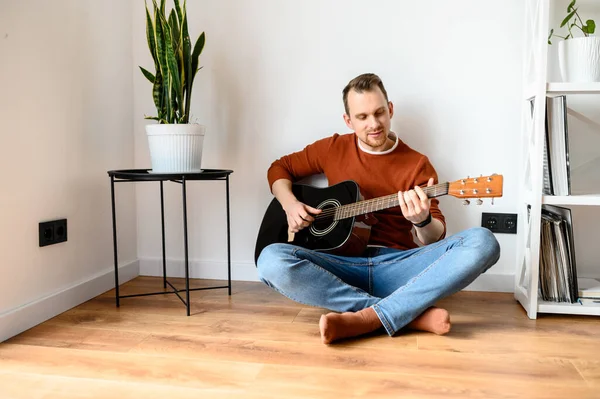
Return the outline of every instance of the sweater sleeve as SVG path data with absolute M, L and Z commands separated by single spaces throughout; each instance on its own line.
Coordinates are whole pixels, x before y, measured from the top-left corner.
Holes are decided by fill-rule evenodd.
M 414 186 L 426 186 L 429 179 L 432 177 L 434 178 L 434 184 L 439 184 L 437 172 L 426 156 L 423 156 L 420 161 L 415 171 Z M 446 237 L 446 222 L 444 216 L 439 208 L 439 200 L 435 198 L 431 199 L 430 212 L 433 218 L 437 219 L 443 224 L 444 228 L 443 232 L 439 239 L 440 240 Z
M 333 142 L 338 135 L 331 137 L 319 140 L 305 147 L 303 150 L 286 155 L 273 162 L 268 170 L 267 175 L 269 186 L 271 190 L 274 182 L 280 179 L 286 179 L 293 182 L 312 175 L 323 173 L 325 160 Z

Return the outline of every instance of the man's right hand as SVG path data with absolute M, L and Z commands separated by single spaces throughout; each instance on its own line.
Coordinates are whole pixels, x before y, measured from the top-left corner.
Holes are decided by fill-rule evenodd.
M 308 226 L 315 220 L 313 216 L 319 214 L 322 210 L 311 207 L 297 200 L 295 200 L 283 207 L 287 217 L 289 232 L 296 233 Z

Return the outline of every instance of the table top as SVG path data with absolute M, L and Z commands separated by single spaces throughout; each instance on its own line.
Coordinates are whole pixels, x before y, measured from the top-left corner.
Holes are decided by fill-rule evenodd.
M 109 176 L 118 179 L 137 181 L 153 181 L 176 180 L 218 180 L 227 178 L 234 171 L 223 169 L 203 169 L 199 172 L 166 173 L 155 173 L 150 169 L 125 169 L 123 170 L 111 170 L 107 172 Z

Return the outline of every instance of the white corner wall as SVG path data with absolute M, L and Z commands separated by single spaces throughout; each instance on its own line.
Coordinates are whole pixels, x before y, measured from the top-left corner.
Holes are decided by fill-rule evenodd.
M 522 0 L 490 1 L 464 0 L 460 2 L 389 0 L 367 2 L 363 0 L 308 0 L 300 2 L 273 0 L 236 0 L 222 1 L 198 0 L 188 3 L 190 30 L 194 39 L 204 30 L 208 38 L 194 90 L 192 110 L 194 120 L 207 126 L 203 168 L 232 168 L 231 190 L 233 279 L 257 280 L 253 257 L 257 229 L 271 197 L 266 180 L 267 167 L 278 157 L 335 132 L 349 132 L 343 122 L 342 89 L 349 80 L 364 71 L 380 74 L 397 111 L 391 126 L 409 145 L 429 155 L 442 180 L 454 180 L 471 175 L 499 173 L 505 176 L 504 196 L 491 205 L 463 207 L 458 199 L 447 197 L 441 200 L 450 234 L 480 224 L 481 212 L 516 212 L 518 164 L 515 147 L 520 133 L 524 7 Z M 224 188 L 221 182 L 194 182 L 188 186 L 191 271 L 194 277 L 226 278 L 226 262 Z M 142 274 L 157 274 L 161 254 L 159 186 L 145 183 L 137 187 L 138 252 Z M 154 114 L 150 85 L 139 72 L 134 74 L 134 99 L 135 165 L 140 168 L 150 168 L 144 116 Z M 501 261 L 473 284 L 472 289 L 512 291 L 514 283 L 516 239 L 510 235 L 497 235 L 502 247 Z M 181 186 L 167 184 L 167 256 L 171 261 L 173 274 L 181 273 L 182 243 Z M 143 4 L 133 7 L 133 60 L 135 66 L 153 67 L 145 40 Z
M 28 0 L 24 1 L 2 1 L 0 8 L 0 119 L 3 123 L 0 138 L 0 168 L 3 172 L 0 194 L 0 327 L 0 342 L 103 292 L 114 287 L 110 193 L 108 170 L 133 166 L 133 159 L 131 2 L 116 0 L 77 1 L 69 0 Z M 124 280 L 137 274 L 136 233 L 134 187 L 118 187 L 119 246 Z M 68 242 L 42 248 L 38 248 L 38 222 L 59 218 L 68 218 Z

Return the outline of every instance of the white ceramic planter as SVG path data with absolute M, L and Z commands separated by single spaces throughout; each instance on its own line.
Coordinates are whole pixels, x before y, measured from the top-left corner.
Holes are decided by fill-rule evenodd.
M 205 126 L 197 124 L 154 124 L 145 126 L 148 139 L 152 168 L 151 173 L 178 173 L 201 172 L 201 167 L 203 140 L 205 132 Z
M 563 40 L 558 43 L 558 53 L 560 70 L 562 78 L 564 82 L 600 82 L 600 37 L 590 36 Z

